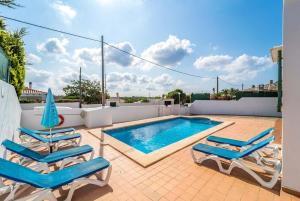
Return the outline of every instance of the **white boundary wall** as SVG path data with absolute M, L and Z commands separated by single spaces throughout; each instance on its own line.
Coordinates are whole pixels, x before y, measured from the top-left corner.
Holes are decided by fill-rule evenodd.
M 167 107 L 163 105 L 150 105 L 146 106 L 144 105 L 142 106 L 124 106 L 116 107 L 94 108 L 58 108 L 58 113 L 63 115 L 65 120 L 64 124 L 60 127 L 69 127 L 80 126 L 84 125 L 89 128 L 94 127 L 105 126 L 110 125 L 113 123 L 117 123 L 138 120 L 155 117 L 162 116 L 178 114 L 189 114 L 189 109 L 183 107 L 179 109 L 179 105 L 173 105 Z M 42 109 L 36 109 L 32 110 L 22 110 L 21 126 L 26 127 L 32 129 L 44 129 L 40 124 L 42 113 Z
M 277 112 L 277 98 L 269 97 L 259 97 L 251 98 L 242 98 L 238 100 L 232 100 L 228 101 L 224 100 L 198 100 L 193 102 L 190 110 L 191 114 L 216 114 L 237 115 L 241 115 L 264 116 L 281 116 L 281 113 Z
M 160 116 L 164 116 L 168 115 L 177 114 L 179 113 L 179 106 L 175 105 L 167 107 L 163 105 L 157 106 L 159 105 L 147 105 L 149 106 L 143 105 L 145 106 L 127 106 L 113 107 L 109 109 L 111 109 L 112 117 L 112 121 L 113 123 L 117 123 L 129 121 L 139 120 L 143 119 L 156 117 Z
M 16 134 L 20 124 L 21 116 L 21 108 L 14 87 L 0 80 L 0 142 L 1 144 L 4 139 L 8 139 L 12 140 Z M 0 147 L 0 157 L 4 156 L 3 155 L 3 149 L 1 145 Z
M 283 179 L 282 186 L 292 190 L 300 192 L 300 160 L 299 156 L 300 150 L 300 131 L 299 127 L 300 121 L 300 91 L 299 87 L 300 65 L 300 25 L 299 21 L 300 17 L 300 0 L 284 0 L 283 39 L 283 109 Z
M 43 110 L 39 109 L 36 109 L 32 110 L 24 110 L 22 111 L 21 122 L 21 126 L 24 127 L 32 129 L 44 129 L 41 125 L 41 121 Z M 58 109 L 58 113 L 63 115 L 64 117 L 64 122 L 65 120 L 63 127 L 70 127 L 84 125 L 84 122 L 80 115 L 82 111 L 81 109 L 77 108 L 72 108 L 70 109 Z
M 42 106 L 46 105 L 43 103 L 21 103 L 21 106 L 22 110 L 33 110 L 34 108 L 35 107 Z M 70 103 L 56 103 L 56 106 L 61 106 L 75 108 L 79 108 L 79 102 L 72 102 Z

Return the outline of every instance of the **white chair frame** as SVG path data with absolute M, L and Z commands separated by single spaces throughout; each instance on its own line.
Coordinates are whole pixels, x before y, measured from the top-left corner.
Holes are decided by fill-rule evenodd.
M 236 167 L 237 167 L 245 171 L 257 181 L 258 183 L 267 188 L 273 188 L 277 182 L 280 176 L 282 165 L 280 160 L 276 160 L 270 161 L 268 160 L 266 165 L 264 164 L 264 160 L 260 160 L 261 164 L 255 163 L 264 171 L 272 175 L 272 177 L 270 181 L 264 181 L 257 173 L 252 170 L 244 163 L 243 159 L 232 159 L 230 165 L 228 169 L 225 169 L 222 165 L 221 158 L 215 155 L 207 154 L 203 157 L 196 158 L 195 152 L 199 152 L 192 149 L 191 150 L 191 154 L 193 159 L 195 163 L 201 164 L 205 161 L 208 160 L 212 160 L 216 161 L 217 164 L 220 171 L 221 172 L 226 174 L 230 174 L 232 170 Z M 275 168 L 270 168 L 269 166 L 272 161 L 272 166 Z

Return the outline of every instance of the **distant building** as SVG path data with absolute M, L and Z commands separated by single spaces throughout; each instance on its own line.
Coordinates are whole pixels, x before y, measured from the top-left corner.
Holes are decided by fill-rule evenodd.
M 24 88 L 23 93 L 20 98 L 22 100 L 29 100 L 27 101 L 32 100 L 45 100 L 45 98 L 47 94 L 48 93 L 43 91 L 37 90 L 32 88 L 32 82 L 29 82 L 29 86 Z
M 255 92 L 264 91 L 276 92 L 278 89 L 278 82 L 273 82 L 273 80 L 269 80 L 271 81 L 267 84 L 252 85 L 252 87 L 247 89 L 244 89 L 244 91 L 251 91 Z

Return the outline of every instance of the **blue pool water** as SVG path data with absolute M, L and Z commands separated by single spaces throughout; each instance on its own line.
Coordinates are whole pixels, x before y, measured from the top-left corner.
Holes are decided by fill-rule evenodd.
M 146 154 L 171 144 L 213 127 L 220 124 L 221 122 L 214 121 L 207 119 L 196 119 L 184 118 L 180 117 L 180 118 L 171 119 L 157 122 L 123 128 L 116 129 L 104 131 L 109 135 Z

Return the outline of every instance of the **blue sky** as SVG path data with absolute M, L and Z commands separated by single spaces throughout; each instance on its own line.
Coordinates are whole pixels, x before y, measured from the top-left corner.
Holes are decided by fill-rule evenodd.
M 19 0 L 23 7 L 15 9 L 1 8 L 1 15 L 7 16 L 99 39 L 103 33 L 106 42 L 116 45 L 120 48 L 171 68 L 193 74 L 208 77 L 204 79 L 191 77 L 161 69 L 107 47 L 105 49 L 105 56 L 107 79 L 107 88 L 112 96 L 118 91 L 121 95 L 159 95 L 175 88 L 183 88 L 187 93 L 196 92 L 211 91 L 216 82 L 214 77 L 218 76 L 238 87 L 243 83 L 247 88 L 253 84 L 267 83 L 270 79 L 277 80 L 277 66 L 272 64 L 269 54 L 269 49 L 273 46 L 281 44 L 282 38 L 282 1 L 266 0 L 187 0 L 183 1 L 165 0 L 79 0 L 75 1 L 67 0 L 38 0 L 24 1 Z M 26 82 L 32 81 L 34 88 L 45 90 L 49 86 L 57 93 L 61 93 L 61 89 L 73 79 L 78 77 L 79 66 L 83 67 L 84 78 L 91 79 L 100 79 L 100 44 L 16 23 L 7 20 L 8 28 L 12 30 L 25 26 L 28 30 L 28 34 L 25 38 L 27 61 L 34 65 L 27 66 Z M 232 87 L 221 80 L 221 88 Z

